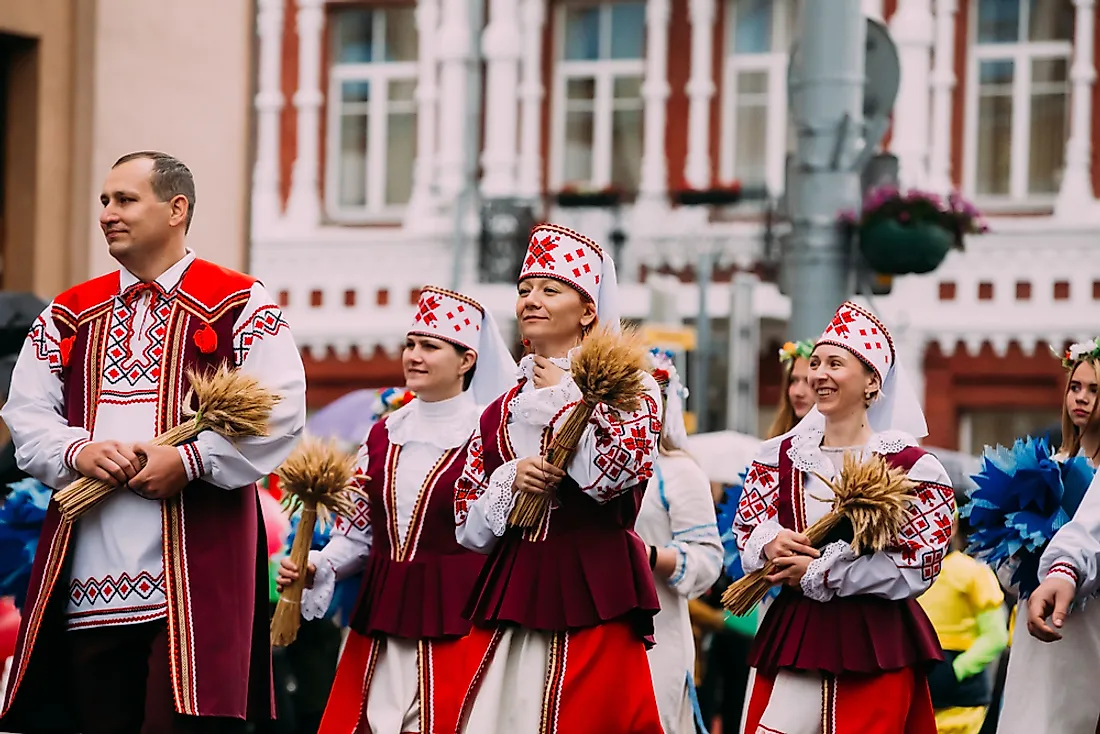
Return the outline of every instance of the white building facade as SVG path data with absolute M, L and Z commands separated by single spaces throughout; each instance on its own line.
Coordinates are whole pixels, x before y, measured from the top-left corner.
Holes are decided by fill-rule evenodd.
M 458 288 L 479 296 L 510 325 L 513 285 L 480 282 L 478 222 L 463 222 L 465 238 L 454 235 L 466 161 L 468 65 L 481 60 L 480 197 L 530 202 L 535 217 L 573 226 L 609 247 L 614 228 L 626 235 L 618 259 L 628 318 L 645 319 L 651 311 L 647 274 L 672 271 L 683 281 L 677 296 L 684 318 L 699 309 L 694 273 L 703 253 L 714 252 L 717 278 L 708 288 L 706 305 L 717 337 L 730 310 L 729 273 L 757 270 L 765 255 L 762 206 L 750 202 L 716 212 L 670 204 L 670 192 L 739 183 L 783 194 L 785 157 L 793 139 L 787 117 L 787 55 L 798 30 L 799 0 L 489 0 L 484 26 L 474 34 L 463 0 L 422 0 L 415 4 L 309 0 L 258 0 L 257 134 L 252 199 L 251 268 L 281 300 L 316 373 L 352 375 L 350 365 L 392 360 L 370 380 L 392 373 L 416 291 L 427 282 Z M 899 49 L 903 81 L 886 147 L 900 159 L 902 183 L 944 193 L 957 187 L 988 214 L 993 232 L 970 240 L 932 275 L 902 277 L 874 305 L 895 328 L 918 374 L 925 374 L 932 440 L 946 447 L 977 448 L 1010 415 L 1023 416 L 1022 432 L 1058 413 L 1058 365 L 1045 356 L 1046 348 L 1100 332 L 1100 209 L 1094 151 L 1098 135 L 1096 0 L 865 0 L 867 14 L 886 20 Z M 753 298 L 766 343 L 781 337 L 788 301 L 765 281 Z M 616 210 L 560 208 L 555 194 L 573 190 L 625 192 L 627 201 Z M 775 375 L 761 374 L 761 403 L 774 401 Z M 1013 396 L 1038 380 L 1045 387 L 1028 398 Z M 991 392 L 981 378 L 985 372 L 1002 375 Z M 764 348 L 765 373 L 774 352 Z

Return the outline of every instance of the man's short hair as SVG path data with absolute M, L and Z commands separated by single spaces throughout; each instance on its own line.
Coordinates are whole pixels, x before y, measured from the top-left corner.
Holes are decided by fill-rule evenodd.
M 166 202 L 181 194 L 188 201 L 188 211 L 185 226 L 185 233 L 189 231 L 196 204 L 195 185 L 192 173 L 182 161 L 166 153 L 155 151 L 138 151 L 123 156 L 116 161 L 112 168 L 134 160 L 147 159 L 154 162 L 150 176 L 151 188 L 160 201 Z

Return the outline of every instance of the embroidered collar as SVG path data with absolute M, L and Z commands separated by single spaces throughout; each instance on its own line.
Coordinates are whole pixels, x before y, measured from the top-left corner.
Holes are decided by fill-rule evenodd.
M 803 431 L 794 433 L 791 438 L 791 444 L 787 451 L 787 455 L 797 469 L 804 472 L 815 472 L 824 476 L 830 476 L 835 473 L 835 467 L 822 450 L 821 444 L 824 437 L 824 430 L 819 427 L 812 427 Z M 865 447 L 850 447 L 854 449 L 866 449 L 880 455 L 892 455 L 908 447 L 917 445 L 916 440 L 910 435 L 901 431 L 890 430 L 873 434 Z
M 425 443 L 444 451 L 461 446 L 470 438 L 477 424 L 481 412 L 468 390 L 450 399 L 430 403 L 415 399 L 386 418 L 390 443 L 398 445 L 415 442 Z
M 146 284 L 125 268 L 120 268 L 120 294 L 126 297 L 135 297 L 146 291 L 152 292 L 156 297 L 158 289 L 161 294 L 169 293 L 178 285 L 187 269 L 197 257 L 192 250 L 188 249 L 186 255 L 162 274 L 154 281 Z

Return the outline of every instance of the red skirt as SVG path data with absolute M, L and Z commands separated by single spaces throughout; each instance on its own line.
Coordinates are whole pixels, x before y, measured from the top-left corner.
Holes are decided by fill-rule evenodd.
M 915 599 L 895 601 L 867 595 L 835 598 L 825 603 L 815 601 L 790 588 L 785 588 L 768 611 L 755 638 L 748 663 L 766 676 L 773 676 L 782 668 L 825 672 L 835 675 L 848 673 L 869 674 L 900 670 L 914 666 L 921 668 L 944 659 L 935 631 L 923 610 Z

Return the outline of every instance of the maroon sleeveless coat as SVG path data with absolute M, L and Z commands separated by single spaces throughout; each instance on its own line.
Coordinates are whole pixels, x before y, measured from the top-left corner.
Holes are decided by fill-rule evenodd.
M 463 469 L 466 445 L 448 450 L 428 474 L 419 499 L 415 506 L 405 542 L 401 543 L 396 521 L 395 478 L 401 447 L 390 443 L 386 423 L 384 419 L 373 427 L 367 438 L 369 457 L 367 493 L 369 497 L 372 545 L 358 601 L 352 615 L 351 628 L 363 636 L 386 635 L 409 639 L 442 639 L 463 637 L 471 625 L 461 614 L 486 557 L 463 547 L 456 541 L 454 526 L 454 487 Z
M 565 477 L 555 494 L 556 504 L 544 526 L 526 531 L 510 527 L 494 548 L 478 579 L 464 615 L 480 628 L 511 624 L 534 630 L 559 631 L 592 627 L 625 618 L 640 637 L 652 643 L 653 616 L 660 609 L 644 543 L 633 530 L 646 484 L 637 485 L 602 505 L 583 492 L 570 476 Z M 483 413 L 480 424 L 486 476 L 490 476 L 502 464 L 515 458 L 507 438 L 508 404 L 522 387 L 522 383 L 495 401 Z
M 846 673 L 875 674 L 940 661 L 943 656 L 934 628 L 916 599 L 892 600 L 872 595 L 836 596 L 826 603 L 807 598 L 797 589 L 785 587 L 766 614 L 750 651 L 749 664 L 771 677 L 781 668 L 820 671 L 837 675 Z M 779 449 L 779 481 L 778 522 L 785 528 L 803 532 L 796 509 L 802 502 L 803 476 L 786 454 L 792 440 L 786 439 Z M 909 447 L 884 457 L 890 465 L 909 471 L 926 452 L 917 447 Z

